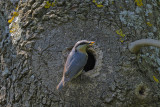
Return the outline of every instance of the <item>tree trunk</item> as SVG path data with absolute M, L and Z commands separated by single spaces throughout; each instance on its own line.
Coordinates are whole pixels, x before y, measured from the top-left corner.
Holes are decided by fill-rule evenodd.
M 160 106 L 160 89 L 159 85 L 160 75 L 160 66 L 159 49 L 154 47 L 143 47 L 138 54 L 132 54 L 128 49 L 128 44 L 135 40 L 147 38 L 158 39 L 160 38 L 160 0 L 152 0 L 148 1 L 142 0 L 76 0 L 50 0 L 49 2 L 42 0 L 0 0 L 0 56 L 1 60 L 0 73 L 0 107 L 107 107 L 156 107 Z M 88 40 L 93 40 L 96 44 L 86 52 L 88 52 L 89 59 L 82 74 L 67 85 L 61 91 L 55 90 L 62 77 L 64 64 L 69 53 L 76 42 L 83 39 Z

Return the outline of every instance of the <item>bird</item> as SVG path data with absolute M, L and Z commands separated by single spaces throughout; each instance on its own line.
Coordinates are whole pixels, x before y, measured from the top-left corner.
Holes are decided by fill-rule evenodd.
M 72 49 L 67 58 L 65 65 L 64 64 L 63 76 L 60 82 L 57 86 L 57 88 L 56 86 L 57 90 L 61 90 L 65 85 L 67 83 L 81 74 L 85 65 L 86 65 L 88 57 L 88 55 L 86 51 L 87 51 L 87 48 L 91 47 L 95 42 L 93 41 L 81 40 L 77 42 Z

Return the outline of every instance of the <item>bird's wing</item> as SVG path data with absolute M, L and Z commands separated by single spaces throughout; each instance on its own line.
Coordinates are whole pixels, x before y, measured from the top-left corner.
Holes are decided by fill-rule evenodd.
M 70 56 L 69 55 L 69 59 L 67 63 L 69 64 L 65 65 L 64 73 L 65 77 L 69 77 L 71 79 L 75 76 L 83 69 L 86 64 L 88 56 L 85 54 L 76 52 Z

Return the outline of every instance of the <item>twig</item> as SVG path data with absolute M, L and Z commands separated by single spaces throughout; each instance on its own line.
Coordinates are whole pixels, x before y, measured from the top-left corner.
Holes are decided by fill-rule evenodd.
M 128 49 L 133 53 L 138 53 L 141 48 L 141 47 L 148 46 L 154 46 L 160 48 L 160 41 L 159 40 L 149 39 L 139 39 L 141 40 L 137 40 L 133 42 L 128 45 Z

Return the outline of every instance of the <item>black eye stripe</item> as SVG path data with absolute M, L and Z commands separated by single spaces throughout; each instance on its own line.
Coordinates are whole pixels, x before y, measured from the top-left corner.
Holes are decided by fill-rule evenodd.
M 75 48 L 78 48 L 76 47 L 83 45 L 88 44 L 90 43 L 86 41 L 82 41 L 84 42 L 78 43 L 76 44 Z
M 89 43 L 83 42 L 78 45 L 81 45 L 87 44 Z

